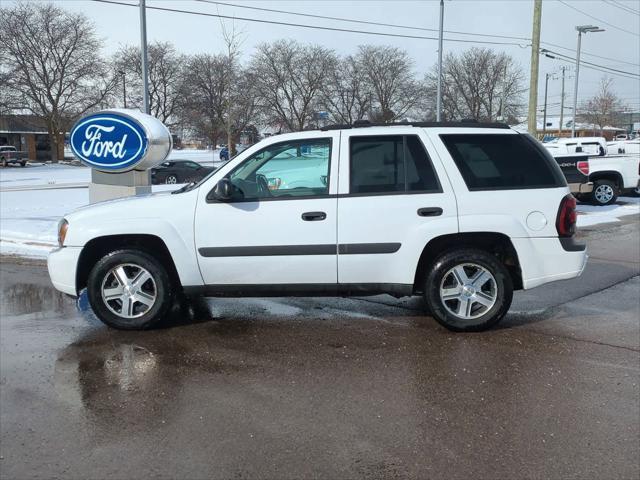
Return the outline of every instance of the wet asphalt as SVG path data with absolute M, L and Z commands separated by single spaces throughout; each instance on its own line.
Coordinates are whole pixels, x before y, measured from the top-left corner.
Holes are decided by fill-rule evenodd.
M 144 332 L 122 332 L 105 328 L 86 308 L 52 289 L 44 266 L 0 262 L 0 478 L 16 478 L 382 478 L 639 478 L 640 470 L 640 238 L 637 219 L 585 233 L 592 256 L 583 277 L 517 293 L 510 313 L 499 327 L 486 333 L 456 334 L 446 331 L 421 312 L 419 299 L 398 300 L 385 296 L 362 299 L 213 299 L 194 303 L 188 311 L 177 312 L 165 328 Z

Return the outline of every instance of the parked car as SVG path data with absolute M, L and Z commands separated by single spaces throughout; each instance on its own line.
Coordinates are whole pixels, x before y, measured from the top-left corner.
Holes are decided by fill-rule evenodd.
M 72 296 L 86 288 L 92 311 L 105 323 L 119 329 L 142 329 L 157 325 L 181 295 L 232 296 L 358 296 L 386 293 L 397 297 L 423 295 L 429 313 L 445 327 L 455 331 L 484 330 L 496 324 L 508 312 L 514 290 L 529 289 L 553 281 L 580 276 L 587 261 L 586 246 L 575 241 L 576 203 L 556 162 L 537 141 L 502 124 L 456 123 L 418 123 L 382 126 L 331 127 L 270 137 L 246 150 L 200 182 L 180 190 L 92 205 L 66 215 L 59 225 L 59 247 L 48 256 L 48 268 L 54 287 Z
M 589 180 L 590 167 L 588 155 L 572 154 L 574 155 L 559 155 L 554 157 L 560 167 L 569 187 L 571 193 L 582 198 L 586 198 L 593 190 L 593 182 Z
M 220 161 L 228 161 L 229 159 L 229 151 L 227 146 L 222 146 L 222 148 L 220 152 L 219 153 L 219 157 Z M 238 154 L 242 152 L 247 148 L 249 148 L 245 145 L 240 144 L 236 146 L 236 154 Z
M 22 167 L 26 166 L 27 160 L 27 152 L 18 151 L 14 146 L 0 146 L 0 166 L 6 167 L 10 164 L 18 164 Z
M 199 163 L 187 160 L 172 160 L 164 162 L 158 166 L 151 169 L 152 184 L 174 184 L 196 182 L 200 180 L 212 172 L 216 168 L 200 165 Z

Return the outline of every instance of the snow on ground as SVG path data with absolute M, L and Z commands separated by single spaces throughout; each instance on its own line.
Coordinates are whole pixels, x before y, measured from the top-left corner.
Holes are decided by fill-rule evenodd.
M 604 223 L 619 222 L 621 217 L 629 215 L 640 215 L 640 198 L 636 197 L 620 197 L 616 204 L 605 206 L 598 206 L 583 204 L 578 204 L 577 208 L 578 214 L 577 224 L 578 228 L 591 226 Z
M 0 254 L 43 258 L 57 244 L 57 223 L 67 213 L 88 203 L 88 189 L 85 185 L 90 181 L 90 170 L 85 167 L 77 167 L 66 165 L 41 165 L 0 169 Z M 578 204 L 578 227 L 590 227 L 601 223 L 619 222 L 621 217 L 640 214 L 640 198 L 621 197 L 617 204 L 604 207 L 599 207 L 583 204 Z M 197 161 L 203 163 L 203 155 L 211 155 L 212 151 L 193 151 L 184 150 L 172 152 L 181 159 L 199 157 Z M 180 187 L 179 185 L 153 186 L 153 191 L 165 191 Z M 71 185 L 78 188 L 65 188 Z M 22 187 L 26 190 L 16 190 Z
M 0 169 L 0 190 L 6 190 L 28 186 L 49 186 L 62 185 L 66 186 L 88 184 L 91 180 L 91 169 L 87 167 L 62 164 L 29 163 L 26 167 L 13 166 Z M 219 162 L 219 149 L 214 150 L 173 150 L 168 159 L 175 160 L 192 160 L 204 165 L 212 165 Z

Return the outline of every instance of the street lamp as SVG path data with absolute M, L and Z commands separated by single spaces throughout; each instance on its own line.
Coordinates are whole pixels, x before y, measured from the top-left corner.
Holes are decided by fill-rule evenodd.
M 119 70 L 118 73 L 122 76 L 123 92 L 123 100 L 125 110 L 127 108 L 126 99 L 126 72 L 123 70 Z
M 575 132 L 577 117 L 577 108 L 578 86 L 579 69 L 580 61 L 581 41 L 581 37 L 583 33 L 585 34 L 589 32 L 593 33 L 597 32 L 601 32 L 605 31 L 605 30 L 593 25 L 584 25 L 580 26 L 575 27 L 578 32 L 577 48 L 576 59 L 576 70 L 575 75 L 574 96 L 573 114 L 572 131 L 572 137 L 575 137 Z

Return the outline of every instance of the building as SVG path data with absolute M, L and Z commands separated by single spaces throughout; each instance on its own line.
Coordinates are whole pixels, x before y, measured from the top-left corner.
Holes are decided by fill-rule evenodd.
M 51 159 L 51 146 L 46 123 L 43 118 L 33 115 L 0 115 L 0 145 L 10 145 L 15 147 L 20 151 L 26 151 L 28 154 L 28 159 L 32 161 L 47 161 Z M 58 159 L 64 158 L 64 143 L 58 146 Z
M 543 123 L 543 116 L 537 116 L 537 137 L 542 140 L 545 137 L 572 137 L 573 116 L 564 116 L 562 129 L 560 129 L 560 117 L 547 117 L 545 126 Z M 605 126 L 602 130 L 596 125 L 578 122 L 576 125 L 575 137 L 603 137 L 610 141 L 618 134 L 627 133 L 627 129 L 613 126 Z M 526 132 L 528 129 L 527 121 L 512 127 L 517 131 Z

